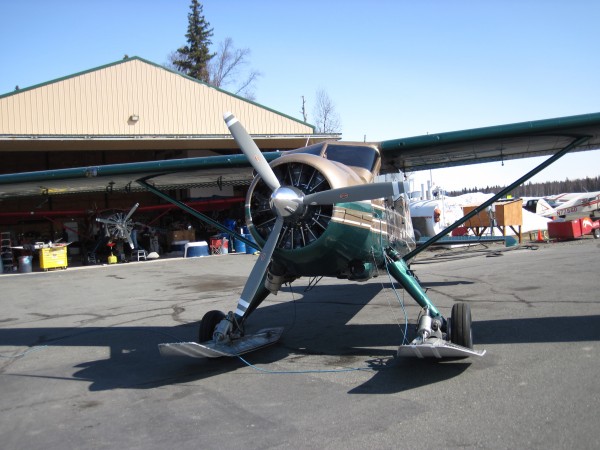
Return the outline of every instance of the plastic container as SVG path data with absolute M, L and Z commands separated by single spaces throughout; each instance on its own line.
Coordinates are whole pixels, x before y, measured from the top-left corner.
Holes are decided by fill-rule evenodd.
M 234 248 L 236 253 L 245 253 L 246 251 L 246 243 L 238 239 L 235 239 L 234 242 Z
M 259 251 L 259 249 L 257 245 L 256 247 L 246 244 L 246 254 L 253 254 Z M 256 242 L 252 235 L 253 234 L 245 234 L 244 237 L 254 243 Z
M 221 254 L 226 255 L 224 254 L 228 254 L 228 242 L 229 242 L 227 238 L 223 238 L 222 240 L 221 249 Z
M 208 243 L 205 241 L 200 241 L 196 242 L 190 242 L 185 244 L 184 257 L 198 257 L 209 256 Z
M 21 256 L 18 258 L 19 264 L 19 272 L 22 273 L 28 273 L 32 272 L 32 256 Z

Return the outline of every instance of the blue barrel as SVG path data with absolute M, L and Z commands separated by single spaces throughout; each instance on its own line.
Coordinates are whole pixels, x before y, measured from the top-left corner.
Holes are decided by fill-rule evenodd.
M 246 245 L 246 254 L 254 254 L 254 253 L 259 251 L 259 250 L 258 246 L 254 247 L 250 245 Z M 252 235 L 253 234 L 245 234 L 244 237 L 254 243 L 256 242 Z
M 234 242 L 234 248 L 236 253 L 245 253 L 246 251 L 246 243 L 238 239 L 235 239 Z

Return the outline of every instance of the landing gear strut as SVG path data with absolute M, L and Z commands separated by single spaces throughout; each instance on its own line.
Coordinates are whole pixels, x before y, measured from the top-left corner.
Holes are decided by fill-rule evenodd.
M 430 312 L 427 308 L 420 318 L 416 337 L 410 344 L 400 346 L 397 352 L 398 356 L 415 356 L 419 358 L 431 357 L 440 358 L 450 357 L 455 358 L 465 358 L 471 356 L 483 356 L 486 352 L 473 349 L 472 325 L 470 305 L 463 303 L 453 304 L 450 320 L 446 320 L 446 326 L 437 316 L 431 317 Z

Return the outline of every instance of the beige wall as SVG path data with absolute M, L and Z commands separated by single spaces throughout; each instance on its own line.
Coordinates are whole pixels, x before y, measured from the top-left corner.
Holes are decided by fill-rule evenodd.
M 223 121 L 223 113 L 230 110 L 239 118 L 251 134 L 313 134 L 312 127 L 261 106 L 216 89 L 138 58 L 130 59 L 18 92 L 0 97 L 0 135 L 17 136 L 150 136 L 173 135 L 189 137 L 200 135 L 230 135 Z M 131 121 L 130 117 L 135 114 L 140 118 L 137 122 Z

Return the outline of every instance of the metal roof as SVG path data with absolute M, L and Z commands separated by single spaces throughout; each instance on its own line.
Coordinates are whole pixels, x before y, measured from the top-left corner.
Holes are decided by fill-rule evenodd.
M 314 126 L 270 108 L 138 57 L 132 57 L 5 94 L 0 96 L 0 151 L 22 151 L 154 149 L 184 150 L 189 149 L 236 149 L 222 118 L 225 111 L 233 111 L 264 149 L 290 149 L 327 139 L 340 139 L 339 135 L 316 135 Z

